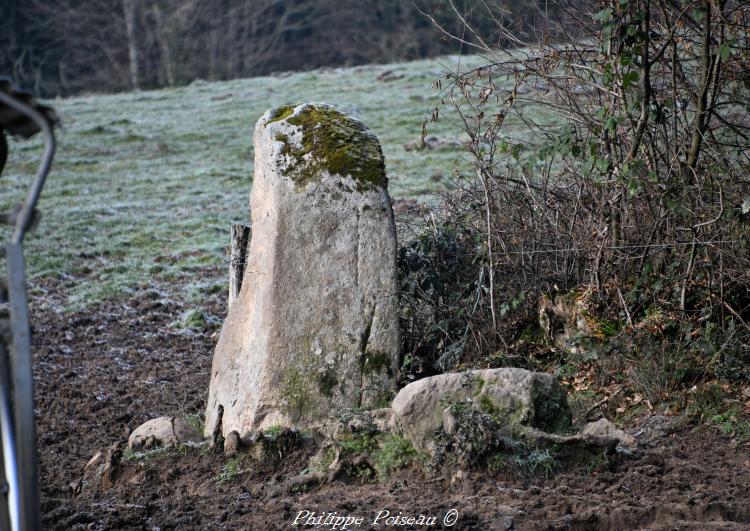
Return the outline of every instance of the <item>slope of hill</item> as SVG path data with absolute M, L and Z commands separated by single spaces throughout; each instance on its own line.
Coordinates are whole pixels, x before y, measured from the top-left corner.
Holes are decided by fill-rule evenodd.
M 430 126 L 430 133 L 446 141 L 438 149 L 406 150 L 404 145 L 419 140 L 423 121 L 429 119 L 440 93 L 432 84 L 450 70 L 479 63 L 479 58 L 447 58 L 392 65 L 325 70 L 213 83 L 197 82 L 185 87 L 155 91 L 71 98 L 51 102 L 62 117 L 58 154 L 39 206 L 44 216 L 38 231 L 27 239 L 27 255 L 35 296 L 64 309 L 79 308 L 126 293 L 144 282 L 157 287 L 163 282 L 179 281 L 189 293 L 224 288 L 205 284 L 194 273 L 207 267 L 223 270 L 230 222 L 249 219 L 248 198 L 253 168 L 252 132 L 256 120 L 268 108 L 299 101 L 325 101 L 363 120 L 379 136 L 386 155 L 391 194 L 395 199 L 420 197 L 441 188 L 452 171 L 469 163 L 458 144 L 460 131 L 448 115 Z M 36 166 L 41 146 L 38 141 L 11 142 L 11 156 L 2 180 L 3 194 L 0 206 L 5 207 L 19 200 Z M 44 291 L 53 278 L 56 292 Z

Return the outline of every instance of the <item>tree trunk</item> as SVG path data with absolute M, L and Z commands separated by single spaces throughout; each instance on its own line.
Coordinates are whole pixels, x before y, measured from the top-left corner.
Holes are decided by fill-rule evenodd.
M 140 89 L 139 70 L 140 72 L 138 49 L 136 39 L 135 25 L 137 4 L 137 0 L 122 0 L 125 22 L 128 51 L 130 80 L 131 87 L 136 90 Z
M 166 29 L 164 26 L 161 8 L 156 3 L 153 7 L 153 13 L 156 25 L 156 37 L 159 47 L 163 74 L 167 85 L 171 87 L 175 85 L 173 66 L 170 48 L 166 33 Z
M 209 80 L 214 81 L 218 79 L 218 59 L 219 61 L 218 52 L 219 42 L 218 29 L 212 29 L 209 33 L 209 72 L 208 74 Z

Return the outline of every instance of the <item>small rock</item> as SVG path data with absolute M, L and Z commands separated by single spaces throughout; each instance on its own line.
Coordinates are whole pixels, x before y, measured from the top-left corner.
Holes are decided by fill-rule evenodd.
M 628 448 L 633 448 L 637 446 L 636 438 L 619 429 L 606 418 L 602 418 L 596 421 L 586 424 L 581 431 L 582 435 L 598 437 L 605 437 L 617 439 L 619 441 L 619 445 Z
M 231 431 L 226 437 L 224 443 L 224 453 L 226 457 L 230 458 L 235 456 L 238 454 L 241 444 L 241 440 L 237 431 Z
M 458 469 L 453 475 L 450 480 L 452 485 L 463 482 L 466 478 L 466 472 L 463 472 L 465 471 Z
M 180 419 L 168 416 L 163 416 L 148 421 L 137 428 L 133 431 L 128 439 L 128 447 L 132 450 L 139 450 L 160 447 L 166 447 L 175 446 L 181 443 L 192 442 L 197 442 L 202 439 L 201 435 L 193 428 Z
M 162 416 L 148 421 L 137 428 L 132 432 L 128 440 L 128 448 L 134 450 L 151 448 L 161 446 L 173 446 L 177 444 L 177 439 L 174 433 L 173 423 L 174 417 Z

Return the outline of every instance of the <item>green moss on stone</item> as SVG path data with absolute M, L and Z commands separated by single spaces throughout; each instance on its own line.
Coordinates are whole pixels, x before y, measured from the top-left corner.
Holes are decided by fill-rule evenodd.
M 483 378 L 479 377 L 477 377 L 475 381 L 475 386 L 474 395 L 476 395 L 482 392 L 486 383 Z
M 537 388 L 533 391 L 535 396 L 539 397 L 534 405 L 536 422 L 533 424 L 538 428 L 550 433 L 556 434 L 569 433 L 572 428 L 572 416 L 567 401 L 567 396 L 564 390 L 558 385 L 554 386 L 548 391 L 539 384 L 537 384 Z
M 324 395 L 330 397 L 333 395 L 335 386 L 338 384 L 337 376 L 333 367 L 328 367 L 321 375 L 318 381 L 320 392 Z
M 282 143 L 282 147 L 280 151 L 282 155 L 290 156 L 292 153 L 291 144 L 288 136 L 282 133 L 278 133 L 275 137 L 275 140 Z
M 502 426 L 508 426 L 524 424 L 527 422 L 527 413 L 522 403 L 512 398 L 507 399 L 498 405 L 495 401 L 490 399 L 488 405 L 485 401 L 483 405 L 480 397 L 480 407 L 486 407 L 491 404 L 494 410 L 491 414 L 493 420 Z
M 324 172 L 334 175 L 349 176 L 356 182 L 356 188 L 360 192 L 386 186 L 385 167 L 381 148 L 375 136 L 369 132 L 364 125 L 329 107 L 308 106 L 296 115 L 290 117 L 291 111 L 287 116 L 287 122 L 300 128 L 302 132 L 302 147 L 288 146 L 283 152 L 291 157 L 291 163 L 285 173 L 300 187 L 319 179 Z M 276 116 L 284 117 L 285 112 L 280 109 L 274 113 L 274 118 L 269 123 L 277 121 Z
M 308 413 L 313 404 L 314 391 L 310 385 L 309 379 L 303 372 L 296 368 L 289 368 L 282 382 L 280 395 L 288 415 L 294 419 L 301 417 Z
M 378 373 L 385 369 L 390 376 L 391 374 L 391 361 L 390 357 L 387 353 L 378 351 L 371 352 L 367 351 L 365 358 L 363 369 L 364 374 Z
M 490 415 L 490 416 L 494 416 L 499 412 L 497 407 L 489 396 L 483 393 L 479 398 L 479 404 L 481 411 Z
M 295 105 L 286 105 L 278 108 L 273 112 L 270 118 L 266 123 L 266 125 L 285 119 L 292 115 Z

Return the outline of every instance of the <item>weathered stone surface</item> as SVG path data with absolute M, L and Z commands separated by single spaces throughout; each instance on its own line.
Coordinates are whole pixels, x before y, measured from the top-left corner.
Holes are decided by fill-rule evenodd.
M 255 174 L 251 196 L 252 232 L 247 265 L 239 296 L 230 309 L 214 355 L 206 416 L 207 431 L 215 426 L 222 406 L 221 433 L 236 431 L 244 438 L 253 431 L 271 426 L 312 427 L 339 408 L 377 408 L 392 397 L 399 352 L 395 225 L 388 195 L 382 153 L 378 141 L 363 124 L 325 105 L 305 104 L 266 112 L 255 128 Z
M 452 403 L 467 403 L 478 410 L 489 415 L 498 425 L 522 425 L 552 432 L 570 429 L 571 417 L 564 391 L 552 374 L 536 373 L 516 368 L 501 368 L 452 373 L 425 378 L 404 387 L 398 394 L 392 404 L 393 414 L 391 422 L 392 428 L 407 437 L 417 449 L 431 452 L 433 439 L 438 430 L 449 432 L 455 428 L 450 410 Z
M 391 408 L 380 408 L 369 410 L 350 410 L 331 418 L 327 419 L 313 430 L 315 435 L 320 441 L 339 439 L 342 434 L 384 432 L 390 432 L 391 428 L 391 421 L 393 414 Z
M 139 450 L 160 447 L 164 447 L 175 446 L 182 443 L 191 442 L 195 442 L 201 440 L 201 435 L 193 428 L 179 418 L 167 416 L 163 416 L 148 421 L 136 428 L 130 435 L 128 441 L 128 447 L 133 450 Z
M 232 431 L 226 436 L 224 444 L 224 455 L 229 458 L 233 457 L 237 455 L 240 449 L 241 445 L 241 440 L 238 433 L 236 431 Z

